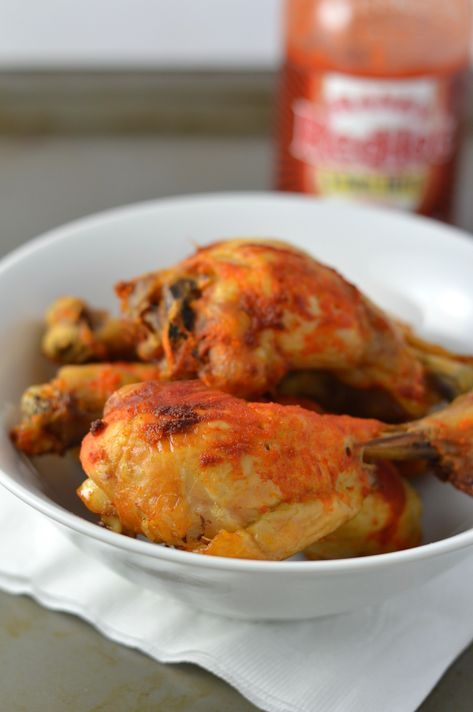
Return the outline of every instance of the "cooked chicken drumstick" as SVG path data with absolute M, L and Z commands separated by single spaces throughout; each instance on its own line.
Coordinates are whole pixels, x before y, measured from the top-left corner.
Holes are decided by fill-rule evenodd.
M 136 327 L 123 319 L 113 318 L 106 311 L 92 309 L 81 299 L 70 296 L 64 296 L 55 301 L 49 308 L 46 314 L 46 330 L 42 343 L 43 354 L 54 361 L 66 364 L 78 364 L 95 361 L 136 360 Z
M 435 454 L 437 469 L 455 485 L 473 494 L 472 470 L 473 450 L 473 394 L 460 398 L 445 410 L 406 427 L 407 432 L 378 437 L 388 427 L 378 421 L 319 414 L 301 408 L 270 403 L 250 403 L 205 387 L 200 381 L 166 383 L 151 382 L 128 386 L 113 394 L 106 404 L 103 418 L 96 422 L 82 443 L 81 461 L 88 478 L 77 492 L 88 508 L 100 515 L 108 527 L 133 535 L 143 534 L 151 540 L 199 553 L 244 558 L 282 559 L 309 547 L 358 516 L 369 493 L 374 491 L 373 470 L 363 459 L 416 459 Z M 411 500 L 406 526 L 408 543 L 415 541 L 418 511 Z M 361 520 L 357 536 L 365 537 L 368 525 Z M 367 507 L 368 518 L 380 505 L 380 501 Z M 390 497 L 382 493 L 380 498 L 388 501 Z
M 358 421 L 342 416 L 322 416 L 295 406 L 284 406 L 272 403 L 249 403 L 222 392 L 210 390 L 197 380 L 171 383 L 151 382 L 124 387 L 108 400 L 103 416 L 84 439 L 81 450 L 81 461 L 88 478 L 77 492 L 87 507 L 101 516 L 110 528 L 191 551 L 230 557 L 279 560 L 293 555 L 339 527 L 358 513 L 370 488 L 370 468 L 362 463 L 360 450 L 355 448 L 356 441 L 365 441 L 380 433 L 383 427 L 375 421 Z
M 399 475 L 392 463 L 380 461 L 372 473 L 372 487 L 364 501 L 360 512 L 352 519 L 325 537 L 309 547 L 304 553 L 309 559 L 333 559 L 380 554 L 401 550 L 419 545 L 421 540 L 421 504 L 419 496 L 410 484 Z
M 284 243 L 255 240 L 231 240 L 204 247 L 175 267 L 148 274 L 117 286 L 124 315 L 144 330 L 138 353 L 142 359 L 159 361 L 170 379 L 199 377 L 205 384 L 242 397 L 255 399 L 273 390 L 290 371 L 321 370 L 353 389 L 369 389 L 375 393 L 381 391 L 390 402 L 378 416 L 396 422 L 425 415 L 443 396 L 442 389 L 435 386 L 435 363 L 428 368 L 416 349 L 408 343 L 404 328 L 385 314 L 335 271 L 319 263 L 307 254 Z M 464 369 L 473 377 L 472 364 L 463 364 L 462 378 L 457 381 L 451 373 L 450 395 L 456 395 L 467 387 Z
M 51 382 L 30 387 L 24 393 L 21 402 L 21 421 L 12 431 L 12 438 L 17 448 L 29 455 L 37 455 L 49 453 L 63 453 L 67 448 L 78 445 L 89 429 L 92 421 L 100 417 L 107 399 L 117 389 L 127 384 L 159 378 L 160 368 L 151 364 L 141 364 L 115 363 L 62 367 Z

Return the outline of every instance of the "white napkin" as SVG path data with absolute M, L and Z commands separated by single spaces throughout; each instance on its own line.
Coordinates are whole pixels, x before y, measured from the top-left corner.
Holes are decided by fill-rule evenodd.
M 473 637 L 471 602 L 473 586 L 473 559 L 420 588 L 397 597 L 379 606 L 339 616 L 311 621 L 280 623 L 255 623 L 229 620 L 197 612 L 176 601 L 136 587 L 76 549 L 55 526 L 0 487 L 0 587 L 11 593 L 29 594 L 46 607 L 79 615 L 112 640 L 138 649 L 161 662 L 188 662 L 197 664 L 223 678 L 260 708 L 273 712 L 410 712 L 416 709 L 448 666 Z

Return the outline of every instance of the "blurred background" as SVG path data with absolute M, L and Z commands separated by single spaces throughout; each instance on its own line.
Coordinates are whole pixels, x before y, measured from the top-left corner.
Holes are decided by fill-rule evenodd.
M 275 0 L 178 0 L 82 0 L 81 4 L 60 0 L 27 1 L 0 0 L 0 213 L 2 217 L 0 247 L 2 253 L 48 228 L 87 213 L 130 202 L 179 193 L 241 189 L 262 189 L 272 187 L 272 111 L 276 70 L 280 60 L 280 3 Z
M 219 190 L 270 189 L 276 185 L 274 152 L 276 91 L 283 52 L 282 3 L 278 0 L 152 0 L 82 0 L 81 4 L 60 0 L 0 0 L 0 213 L 2 217 L 0 249 L 3 254 L 29 238 L 53 226 L 88 213 L 120 204 L 173 194 Z M 454 202 L 453 221 L 473 231 L 473 202 L 467 197 L 473 176 L 473 142 L 468 137 L 461 154 L 459 183 Z M 473 115 L 470 91 L 468 133 Z M 329 0 L 333 12 L 341 0 Z

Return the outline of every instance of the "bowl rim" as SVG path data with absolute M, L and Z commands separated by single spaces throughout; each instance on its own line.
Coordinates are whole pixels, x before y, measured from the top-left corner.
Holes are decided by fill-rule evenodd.
M 161 559 L 181 565 L 233 572 L 261 572 L 280 575 L 286 573 L 312 574 L 323 573 L 338 574 L 363 571 L 435 557 L 466 548 L 473 544 L 473 528 L 434 542 L 427 543 L 410 549 L 372 556 L 343 559 L 308 561 L 278 561 L 237 559 L 226 557 L 202 555 L 116 534 L 71 512 L 52 501 L 38 495 L 16 480 L 7 472 L 0 468 L 0 484 L 25 503 L 50 519 L 72 531 L 118 549 L 155 559 Z M 0 277 L 18 262 L 33 256 L 37 251 L 68 239 L 78 232 L 98 227 L 105 223 L 128 216 L 173 206 L 225 201 L 274 201 L 292 203 L 343 206 L 343 210 L 354 211 L 360 214 L 378 214 L 402 224 L 416 222 L 432 230 L 430 239 L 443 239 L 445 234 L 473 251 L 473 242 L 468 234 L 459 229 L 422 216 L 402 213 L 395 213 L 382 208 L 356 205 L 336 199 L 322 200 L 294 193 L 279 193 L 275 191 L 223 191 L 219 192 L 181 195 L 136 202 L 91 214 L 49 230 L 12 251 L 0 260 Z
M 98 227 L 133 213 L 142 214 L 162 208 L 173 207 L 182 203 L 198 205 L 207 202 L 222 202 L 227 201 L 244 202 L 273 201 L 330 208 L 339 209 L 365 216 L 377 215 L 399 223 L 399 225 L 416 223 L 420 227 L 430 230 L 429 241 L 439 239 L 443 242 L 446 233 L 450 233 L 447 238 L 468 249 L 472 248 L 472 236 L 464 230 L 430 217 L 412 213 L 397 212 L 380 206 L 359 204 L 335 197 L 322 198 L 288 191 L 282 192 L 268 190 L 264 191 L 241 191 L 237 190 L 182 194 L 133 202 L 94 212 L 51 228 L 28 240 L 0 258 L 0 275 L 19 261 L 52 244 L 68 239 L 84 229 Z

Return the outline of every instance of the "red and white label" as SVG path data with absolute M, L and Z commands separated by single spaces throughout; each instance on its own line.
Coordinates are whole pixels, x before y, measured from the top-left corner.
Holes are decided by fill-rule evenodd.
M 326 73 L 314 85 L 314 90 L 310 96 L 296 99 L 293 104 L 293 132 L 290 153 L 306 165 L 306 187 L 308 191 L 324 194 L 338 194 L 414 210 L 418 208 L 426 189 L 432 167 L 447 163 L 454 154 L 457 124 L 444 99 L 441 81 L 431 78 L 388 80 L 360 78 L 334 73 Z

